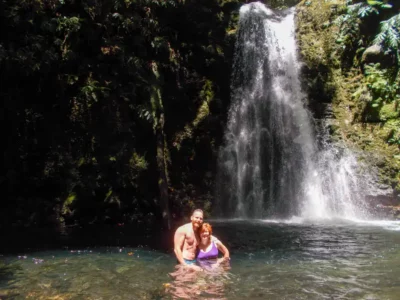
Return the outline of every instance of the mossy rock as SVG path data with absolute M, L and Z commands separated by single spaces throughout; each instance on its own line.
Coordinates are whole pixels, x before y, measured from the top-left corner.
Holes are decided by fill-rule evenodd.
M 385 121 L 398 118 L 399 116 L 399 111 L 397 110 L 397 106 L 395 102 L 387 104 L 386 104 L 382 106 L 379 112 L 379 118 L 381 121 Z
M 382 48 L 378 45 L 372 45 L 365 50 L 362 55 L 361 62 L 362 64 L 369 63 L 378 63 L 381 61 L 383 54 Z

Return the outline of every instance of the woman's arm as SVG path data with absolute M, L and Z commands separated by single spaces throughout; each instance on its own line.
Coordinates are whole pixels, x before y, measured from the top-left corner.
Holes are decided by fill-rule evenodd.
M 228 259 L 228 260 L 230 259 L 230 255 L 229 251 L 225 245 L 219 240 L 216 240 L 215 243 L 218 249 L 218 250 L 222 252 L 224 256 L 224 259 Z

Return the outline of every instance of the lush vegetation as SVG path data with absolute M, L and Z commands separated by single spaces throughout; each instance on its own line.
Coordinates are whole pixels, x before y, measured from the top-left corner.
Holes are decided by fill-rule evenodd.
M 332 107 L 334 118 L 330 122 L 333 139 L 362 152 L 360 159 L 364 159 L 369 165 L 378 167 L 381 174 L 381 183 L 391 185 L 395 191 L 392 202 L 396 202 L 396 196 L 400 190 L 400 154 L 399 150 L 400 128 L 399 108 L 400 94 L 400 55 L 399 48 L 400 26 L 400 3 L 394 1 L 362 0 L 327 0 L 322 3 L 314 1 L 304 1 L 299 5 L 298 22 L 298 36 L 302 56 L 307 65 L 306 72 L 311 105 L 317 106 L 322 104 L 319 117 L 323 117 L 326 107 Z
M 353 3 L 353 1 L 348 0 L 343 14 L 336 18 L 334 23 L 339 26 L 339 36 L 336 42 L 341 50 L 342 57 L 355 57 L 362 66 L 364 70 L 367 91 L 371 94 L 370 106 L 376 110 L 389 103 L 400 99 L 400 88 L 398 84 L 398 73 L 400 65 L 400 51 L 399 47 L 400 31 L 400 14 L 391 15 L 390 10 L 393 8 L 391 4 L 380 1 L 374 1 L 370 0 L 366 2 Z M 362 87 L 353 96 L 360 97 L 364 90 Z M 376 61 L 369 61 L 372 55 L 381 55 L 380 59 L 375 58 Z M 371 53 L 365 52 L 368 46 L 376 52 Z M 374 25 L 371 29 L 371 24 L 375 25 L 379 21 L 379 30 Z
M 4 172 L 1 178 L 3 197 L 0 206 L 1 225 L 4 229 L 13 226 L 50 226 L 63 230 L 66 225 L 108 223 L 129 223 L 160 226 L 157 220 L 163 220 L 165 227 L 171 227 L 171 220 L 179 218 L 195 205 L 209 210 L 212 193 L 215 159 L 229 101 L 229 78 L 236 20 L 240 1 L 223 1 L 207 0 L 197 1 L 115 0 L 111 1 L 43 0 L 1 0 L 0 5 L 2 31 L 0 41 L 0 81 L 5 131 Z

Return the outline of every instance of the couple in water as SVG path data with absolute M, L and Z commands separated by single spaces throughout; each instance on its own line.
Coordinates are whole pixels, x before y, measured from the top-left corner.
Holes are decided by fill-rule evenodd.
M 230 260 L 229 251 L 224 244 L 212 235 L 212 229 L 211 225 L 207 223 L 203 223 L 203 211 L 200 209 L 195 209 L 191 216 L 191 222 L 181 226 L 176 231 L 174 237 L 174 251 L 177 259 L 180 264 L 185 266 L 189 266 L 192 268 L 200 270 L 202 269 L 196 263 L 196 262 L 201 266 L 205 265 L 202 263 L 219 263 Z M 222 258 L 218 259 L 219 251 L 223 254 Z
M 181 226 L 176 231 L 174 237 L 174 251 L 179 264 L 175 268 L 176 270 L 169 275 L 175 280 L 166 285 L 166 293 L 171 295 L 173 299 L 196 299 L 203 295 L 206 297 L 212 297 L 220 299 L 224 299 L 225 283 L 229 280 L 227 276 L 222 276 L 226 271 L 230 269 L 229 262 L 229 251 L 222 242 L 212 235 L 212 229 L 211 225 L 207 223 L 203 223 L 203 211 L 197 208 L 192 214 L 190 218 L 191 222 Z M 223 254 L 223 258 L 218 258 L 219 253 Z

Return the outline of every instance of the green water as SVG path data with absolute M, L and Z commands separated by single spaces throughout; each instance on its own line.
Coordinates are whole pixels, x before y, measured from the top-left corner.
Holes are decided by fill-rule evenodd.
M 230 249 L 232 259 L 230 265 L 210 266 L 204 271 L 198 272 L 176 268 L 174 257 L 170 249 L 156 251 L 140 247 L 134 248 L 121 247 L 68 249 L 8 255 L 1 256 L 0 273 L 0 299 L 186 299 L 400 299 L 400 222 L 357 223 L 353 222 L 307 223 L 248 221 L 215 221 L 210 222 L 214 225 L 214 232 Z

